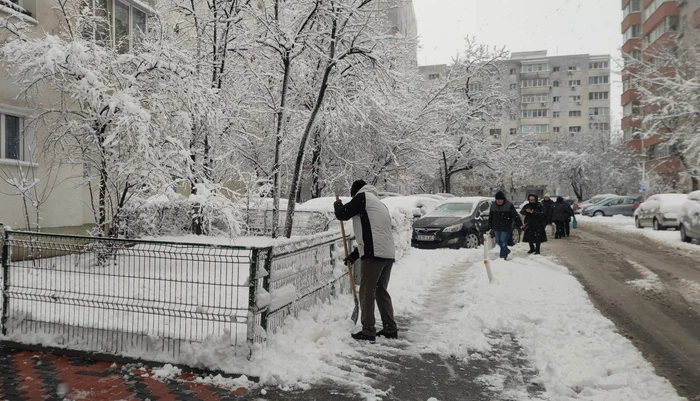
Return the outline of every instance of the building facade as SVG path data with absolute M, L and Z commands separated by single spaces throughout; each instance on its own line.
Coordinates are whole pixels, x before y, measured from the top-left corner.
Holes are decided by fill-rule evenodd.
M 623 41 L 622 53 L 626 60 L 636 59 L 650 63 L 654 62 L 654 52 L 664 48 L 678 46 L 680 37 L 688 45 L 698 45 L 696 29 L 700 27 L 700 0 L 622 0 L 623 20 L 621 26 Z M 633 77 L 636 68 L 628 63 L 622 71 L 623 91 L 621 102 L 623 109 L 623 118 L 621 123 L 623 138 L 627 145 L 640 152 L 644 173 L 653 172 L 663 177 L 667 184 L 680 191 L 690 190 L 692 186 L 690 176 L 685 172 L 679 157 L 673 151 L 660 137 L 649 133 L 643 123 L 643 109 L 640 105 L 640 94 L 637 87 L 644 84 Z
M 501 70 L 507 83 L 504 89 L 509 91 L 515 100 L 513 107 L 504 118 L 502 124 L 488 128 L 484 133 L 495 146 L 506 146 L 510 143 L 518 141 L 526 133 L 530 139 L 533 135 L 542 142 L 595 130 L 610 131 L 611 121 L 610 104 L 610 55 L 576 55 L 548 56 L 547 51 L 513 52 L 509 60 L 502 61 Z M 557 193 L 559 188 L 552 188 L 543 183 L 531 182 L 512 185 L 511 196 L 517 199 L 524 198 L 528 192 L 542 195 L 546 192 Z M 421 73 L 426 80 L 439 80 L 448 73 L 448 66 L 444 65 L 420 66 Z

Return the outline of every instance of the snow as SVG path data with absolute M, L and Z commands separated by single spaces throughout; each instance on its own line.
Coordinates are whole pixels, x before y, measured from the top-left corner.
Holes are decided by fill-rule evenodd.
M 680 209 L 683 204 L 688 200 L 687 195 L 681 194 L 664 194 L 656 196 L 659 198 L 661 204 L 660 211 L 662 213 L 677 213 Z
M 336 201 L 335 197 L 322 197 L 307 201 L 298 206 L 296 210 L 301 211 L 319 211 L 329 213 L 334 213 L 334 202 Z M 340 200 L 345 204 L 351 201 L 352 198 L 348 197 L 340 197 Z
M 441 202 L 439 200 L 425 197 L 411 196 L 398 196 L 396 197 L 389 197 L 382 200 L 382 201 L 391 212 L 396 209 L 400 209 L 408 213 L 413 217 L 414 210 L 419 209 L 420 211 L 420 215 L 424 215 L 433 211 Z
M 700 253 L 700 246 L 682 242 L 679 231 L 671 229 L 664 231 L 656 231 L 650 228 L 639 229 L 635 227 L 634 217 L 617 215 L 610 217 L 597 217 L 577 216 L 578 223 L 589 224 L 594 224 L 607 226 L 615 230 L 625 232 L 626 234 L 641 235 L 658 242 L 660 247 L 667 247 L 669 245 L 678 250 L 692 254 Z
M 626 282 L 639 290 L 655 292 L 659 293 L 663 291 L 663 285 L 658 275 L 653 272 L 649 269 L 633 261 L 629 260 L 627 262 L 635 268 L 643 277 L 642 279 L 632 280 Z

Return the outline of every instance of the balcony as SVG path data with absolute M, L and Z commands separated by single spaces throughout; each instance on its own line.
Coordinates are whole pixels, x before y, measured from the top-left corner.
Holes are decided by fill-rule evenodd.
M 635 89 L 630 89 L 622 94 L 621 99 L 621 104 L 624 105 L 636 101 L 638 101 L 640 96 L 639 95 L 638 91 Z
M 621 123 L 621 127 L 624 131 L 625 128 L 641 128 L 642 122 L 641 118 L 643 117 L 640 115 L 628 115 L 630 116 L 623 117 Z
M 621 28 L 621 33 L 623 34 L 631 27 L 629 26 L 636 25 L 641 25 L 641 12 L 634 12 L 627 15 L 627 17 L 622 21 Z
M 642 30 L 645 35 L 652 31 L 655 28 L 667 17 L 679 15 L 679 11 L 678 7 L 674 1 L 669 1 L 664 3 L 653 13 L 645 20 L 643 25 Z
M 622 52 L 625 53 L 631 53 L 632 51 L 641 49 L 641 38 L 633 38 L 628 40 L 627 40 L 622 47 Z

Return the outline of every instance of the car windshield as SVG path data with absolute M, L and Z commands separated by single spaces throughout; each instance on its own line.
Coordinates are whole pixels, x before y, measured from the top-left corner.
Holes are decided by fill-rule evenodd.
M 462 203 L 452 202 L 450 203 L 444 203 L 437 207 L 436 210 L 431 213 L 430 212 L 430 216 L 466 216 L 471 215 L 475 207 L 474 203 Z

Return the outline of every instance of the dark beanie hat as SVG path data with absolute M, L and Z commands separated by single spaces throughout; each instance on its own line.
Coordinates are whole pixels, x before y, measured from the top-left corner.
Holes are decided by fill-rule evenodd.
M 502 191 L 498 191 L 495 196 L 495 199 L 498 200 L 506 200 L 506 196 L 505 195 Z
M 367 184 L 365 181 L 361 180 L 358 180 L 354 182 L 351 187 L 351 196 L 355 197 L 354 196 L 359 192 L 359 190 Z

